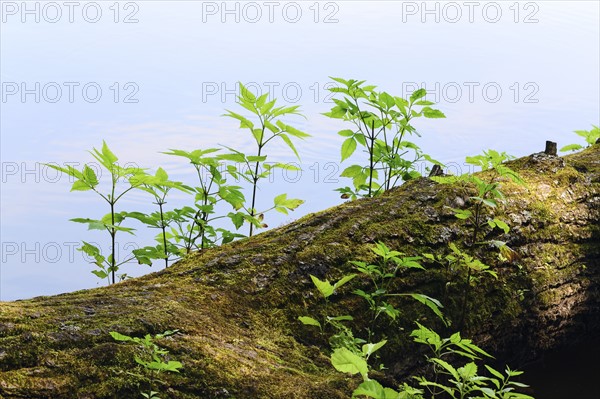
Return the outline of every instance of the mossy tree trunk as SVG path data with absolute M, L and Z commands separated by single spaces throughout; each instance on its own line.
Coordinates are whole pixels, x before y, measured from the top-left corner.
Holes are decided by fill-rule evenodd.
M 469 194 L 464 188 L 439 185 L 423 177 L 374 199 L 354 201 L 301 219 L 289 225 L 218 248 L 197 253 L 163 271 L 108 287 L 22 301 L 0 303 L 0 398 L 134 398 L 150 387 L 133 360 L 133 347 L 112 341 L 109 331 L 138 336 L 177 329 L 181 332 L 158 342 L 185 366 L 180 374 L 162 374 L 154 387 L 165 398 L 346 398 L 358 381 L 334 371 L 328 362 L 326 339 L 297 321 L 297 316 L 319 314 L 323 308 L 308 275 L 334 280 L 353 270 L 349 260 L 372 260 L 370 246 L 378 240 L 411 256 L 425 251 L 444 255 L 448 242 L 461 242 L 469 235 L 468 228 L 453 216 L 450 208 L 464 203 Z M 505 184 L 506 204 L 500 211 L 512 227 L 508 235 L 489 231 L 486 238 L 504 240 L 521 258 L 515 262 L 499 262 L 496 250 L 480 251 L 482 258 L 500 274 L 498 280 L 482 279 L 472 294 L 464 332 L 503 359 L 529 357 L 586 333 L 600 331 L 600 145 L 563 158 L 540 153 L 511 162 L 527 183 L 527 188 Z M 394 325 L 381 324 L 379 333 L 391 339 L 384 359 L 389 382 L 401 376 L 417 364 L 417 352 L 407 336 L 415 320 L 441 328 L 434 315 L 421 305 L 407 300 L 397 304 L 402 310 L 401 320 Z M 459 314 L 458 286 L 448 286 L 444 269 L 431 267 L 426 271 L 411 271 L 401 275 L 393 286 L 399 292 L 422 292 L 442 300 L 451 319 Z M 369 282 L 358 278 L 333 297 L 330 311 L 357 315 L 356 335 L 362 335 L 361 318 L 366 306 L 350 291 Z

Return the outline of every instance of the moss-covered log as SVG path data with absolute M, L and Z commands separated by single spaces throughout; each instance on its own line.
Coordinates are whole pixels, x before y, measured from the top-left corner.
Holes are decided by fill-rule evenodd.
M 463 222 L 455 218 L 450 209 L 464 204 L 470 194 L 464 187 L 441 185 L 422 177 L 375 199 L 352 201 L 254 237 L 193 255 L 163 271 L 103 288 L 0 304 L 0 398 L 134 398 L 148 386 L 134 363 L 131 346 L 115 342 L 108 333 L 114 331 L 134 336 L 179 329 L 180 333 L 158 342 L 185 366 L 180 374 L 161 374 L 157 385 L 163 398 L 347 398 L 357 381 L 333 370 L 325 353 L 326 339 L 297 321 L 297 317 L 323 311 L 308 275 L 335 279 L 352 270 L 349 260 L 372 260 L 371 245 L 378 241 L 413 256 L 425 251 L 440 254 L 446 253 L 448 242 L 461 242 L 469 234 Z M 480 251 L 481 256 L 500 274 L 498 280 L 482 279 L 472 296 L 465 330 L 481 345 L 506 359 L 531 356 L 586 333 L 600 331 L 600 144 L 579 153 L 560 158 L 539 153 L 510 163 L 524 178 L 528 187 L 505 183 L 506 203 L 500 211 L 511 226 L 509 234 L 491 230 L 486 238 L 504 240 L 521 258 L 514 262 L 499 262 L 496 250 Z M 392 382 L 416 364 L 415 347 L 407 337 L 415 319 L 441 328 L 434 315 L 420 304 L 405 299 L 397 304 L 402 310 L 401 320 L 391 325 L 382 322 L 379 331 L 391 340 L 386 349 L 387 382 Z M 459 306 L 454 294 L 461 286 L 446 286 L 447 276 L 441 267 L 430 266 L 427 271 L 406 271 L 394 284 L 395 291 L 420 291 L 442 300 L 450 317 L 456 319 Z M 366 307 L 350 290 L 369 282 L 358 278 L 334 297 L 330 311 L 363 315 Z M 362 334 L 361 317 L 357 317 L 357 335 Z

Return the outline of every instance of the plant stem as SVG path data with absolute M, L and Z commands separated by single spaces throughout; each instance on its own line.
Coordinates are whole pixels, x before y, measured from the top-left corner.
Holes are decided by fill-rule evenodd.
M 116 280 L 116 273 L 115 244 L 116 233 L 115 224 L 114 201 L 113 203 L 112 200 L 110 204 L 111 208 L 111 222 L 112 226 L 110 230 L 111 240 L 111 263 L 112 280 L 112 284 L 114 284 Z M 114 194 L 114 187 L 113 192 Z
M 255 167 L 254 173 L 252 177 L 253 181 L 252 202 L 251 201 L 250 215 L 253 219 L 256 215 L 255 206 L 257 187 L 257 183 L 259 179 L 258 174 L 260 163 L 257 159 Z M 258 149 L 257 156 L 260 157 L 262 152 L 263 144 L 263 140 L 265 129 L 264 121 L 263 123 L 261 137 L 260 141 L 258 144 Z M 253 229 L 254 225 L 251 221 L 249 231 L 250 238 L 253 234 Z
M 466 315 L 467 307 L 470 291 L 470 281 L 472 272 L 471 267 L 468 267 L 466 280 L 465 283 L 465 293 L 464 293 L 461 313 L 461 317 L 459 325 L 459 330 L 463 330 Z M 479 232 L 480 223 L 481 207 L 481 202 L 477 202 L 475 210 L 474 226 L 473 233 L 471 239 L 471 247 L 472 249 L 477 241 L 477 236 Z
M 164 252 L 165 267 L 168 267 L 168 253 L 167 248 L 166 231 L 166 227 L 164 222 L 163 207 L 164 202 L 160 201 L 158 203 L 159 207 L 161 223 L 162 235 L 163 240 Z
M 369 174 L 369 187 L 368 196 L 371 197 L 372 195 L 372 182 L 373 178 L 374 162 L 374 143 L 375 139 L 374 126 L 375 121 L 372 121 L 371 126 L 371 135 L 369 136 L 370 142 L 369 155 L 370 159 Z

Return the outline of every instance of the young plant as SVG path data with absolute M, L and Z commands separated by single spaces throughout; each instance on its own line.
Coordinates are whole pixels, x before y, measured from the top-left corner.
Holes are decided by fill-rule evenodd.
M 470 208 L 462 209 L 451 208 L 455 217 L 463 221 L 470 226 L 470 235 L 467 239 L 467 246 L 472 249 L 477 245 L 492 244 L 500 249 L 502 255 L 516 260 L 517 256 L 504 242 L 496 240 L 481 242 L 480 238 L 487 228 L 500 229 L 506 234 L 510 231 L 508 224 L 499 218 L 495 217 L 496 210 L 504 200 L 504 195 L 501 191 L 501 179 L 507 179 L 521 185 L 526 185 L 519 175 L 503 162 L 513 158 L 504 152 L 500 153 L 493 150 L 487 150 L 482 155 L 466 157 L 466 162 L 480 168 L 488 174 L 488 178 L 484 179 L 474 174 L 466 174 L 459 176 L 436 176 L 431 178 L 435 181 L 442 184 L 450 184 L 459 182 L 475 188 L 477 194 L 469 197 Z M 459 328 L 462 329 L 467 311 L 468 304 L 474 273 L 484 272 L 496 276 L 488 267 L 478 260 L 462 251 L 455 245 L 451 243 L 450 248 L 453 254 L 446 258 L 450 265 L 458 265 L 465 271 L 464 290 Z M 428 255 L 428 259 L 433 259 L 433 255 Z
M 462 338 L 458 332 L 447 338 L 442 339 L 436 332 L 417 323 L 419 328 L 413 331 L 411 335 L 417 343 L 425 344 L 433 351 L 433 356 L 427 356 L 428 362 L 432 365 L 435 378 L 433 382 L 423 376 L 414 377 L 419 383 L 419 385 L 427 389 L 432 399 L 439 397 L 442 393 L 454 399 L 478 398 L 483 399 L 487 398 L 500 399 L 533 399 L 531 396 L 515 392 L 515 389 L 527 387 L 527 385 L 510 380 L 511 378 L 522 374 L 522 372 L 514 371 L 507 367 L 504 375 L 488 365 L 484 366 L 492 376 L 488 377 L 478 374 L 478 367 L 475 361 L 483 358 L 494 358 L 475 344 L 471 340 Z M 465 357 L 469 362 L 459 367 L 453 366 L 446 358 L 456 359 Z
M 343 277 L 332 285 L 328 280 L 321 280 L 312 275 L 310 276 L 313 283 L 320 293 L 325 302 L 325 306 L 324 315 L 321 322 L 313 317 L 305 316 L 298 316 L 299 321 L 306 325 L 310 325 L 318 327 L 323 335 L 324 331 L 324 325 L 331 325 L 336 332 L 329 340 L 330 344 L 333 348 L 343 347 L 354 352 L 358 351 L 358 346 L 366 341 L 355 337 L 351 329 L 342 323 L 353 320 L 352 316 L 347 315 L 335 316 L 330 316 L 328 312 L 329 304 L 329 297 L 336 293 L 338 288 L 352 280 L 357 274 L 351 274 Z
M 135 362 L 143 368 L 146 372 L 150 374 L 150 391 L 146 392 L 141 392 L 142 396 L 147 399 L 160 399 L 157 391 L 154 391 L 154 385 L 161 380 L 157 379 L 162 372 L 173 372 L 178 373 L 183 366 L 179 361 L 172 360 L 168 360 L 168 351 L 158 346 L 153 340 L 159 339 L 176 334 L 178 330 L 172 331 L 166 331 L 161 334 L 157 334 L 153 337 L 149 334 L 142 338 L 124 335 L 117 332 L 111 331 L 110 334 L 115 341 L 126 342 L 130 342 L 136 344 L 137 348 L 137 352 L 134 356 Z
M 117 202 L 127 193 L 140 185 L 135 179 L 144 172 L 141 168 L 133 167 L 122 167 L 117 163 L 118 159 L 112 152 L 104 141 L 101 151 L 93 147 L 91 154 L 110 175 L 110 185 L 108 193 L 99 192 L 99 181 L 93 168 L 86 165 L 80 171 L 71 166 L 63 167 L 56 165 L 48 164 L 47 166 L 73 177 L 75 180 L 70 191 L 93 191 L 97 194 L 108 204 L 110 212 L 100 219 L 80 218 L 70 219 L 75 222 L 87 224 L 89 230 L 105 230 L 109 233 L 111 240 L 111 252 L 106 258 L 98 247 L 84 241 L 82 247 L 77 249 L 94 258 L 94 263 L 98 268 L 91 272 L 101 279 L 107 278 L 110 283 L 116 283 L 116 274 L 121 265 L 134 259 L 135 255 L 120 261 L 116 259 L 116 238 L 118 231 L 133 234 L 133 229 L 121 225 L 127 216 L 127 212 L 117 212 L 116 207 Z M 126 182 L 126 187 L 118 193 L 117 188 L 120 182 Z
M 413 268 L 416 269 L 424 269 L 418 261 L 423 258 L 419 256 L 413 257 L 406 257 L 403 253 L 390 250 L 383 242 L 378 242 L 371 249 L 378 257 L 378 261 L 372 265 L 362 261 L 351 261 L 358 271 L 368 277 L 371 281 L 373 285 L 373 290 L 369 292 L 359 289 L 355 290 L 354 293 L 364 299 L 368 304 L 372 315 L 371 320 L 371 325 L 368 331 L 369 336 L 368 341 L 371 341 L 374 331 L 375 323 L 377 319 L 381 314 L 385 314 L 394 322 L 401 313 L 393 304 L 389 302 L 388 298 L 399 297 L 410 297 L 422 303 L 428 307 L 447 325 L 447 321 L 441 311 L 442 305 L 439 301 L 426 295 L 417 293 L 392 293 L 389 289 L 390 283 L 396 278 L 399 271 Z
M 132 179 L 139 189 L 151 194 L 154 199 L 154 204 L 158 206 L 158 210 L 149 214 L 138 212 L 128 212 L 127 216 L 138 220 L 145 224 L 151 228 L 159 229 L 160 233 L 155 238 L 158 243 L 156 246 L 149 246 L 132 251 L 140 263 L 151 265 L 153 259 L 164 259 L 165 267 L 168 267 L 170 257 L 174 256 L 177 257 L 181 256 L 179 249 L 172 243 L 168 239 L 168 234 L 167 230 L 172 223 L 177 220 L 178 214 L 175 212 L 169 212 L 164 209 L 164 205 L 166 205 L 166 197 L 170 190 L 174 188 L 189 193 L 191 189 L 178 182 L 170 181 L 166 171 L 159 167 L 154 176 L 144 173 L 136 176 Z
M 238 98 L 238 104 L 253 114 L 256 120 L 252 121 L 239 113 L 228 110 L 226 116 L 240 121 L 240 128 L 249 130 L 256 145 L 255 155 L 248 155 L 227 147 L 233 154 L 224 155 L 223 158 L 243 165 L 245 170 L 238 170 L 233 166 L 227 170 L 233 175 L 242 178 L 248 182 L 252 188 L 251 203 L 249 207 L 244 206 L 245 216 L 237 216 L 236 226 L 245 221 L 249 223 L 249 236 L 253 235 L 254 228 L 267 227 L 263 222 L 264 213 L 273 209 L 285 214 L 290 210 L 294 210 L 305 201 L 297 199 L 288 199 L 286 194 L 282 194 L 275 197 L 274 206 L 267 210 L 261 211 L 257 210 L 257 192 L 260 180 L 269 177 L 273 170 L 277 168 L 292 170 L 299 170 L 295 166 L 288 164 L 267 162 L 266 147 L 273 139 L 281 139 L 294 153 L 299 160 L 299 155 L 293 143 L 292 138 L 304 139 L 311 136 L 283 122 L 280 118 L 292 115 L 302 115 L 297 111 L 299 106 L 281 107 L 275 107 L 276 99 L 268 101 L 268 93 L 257 97 L 240 83 L 240 94 Z
M 239 186 L 229 185 L 224 175 L 221 171 L 224 155 L 216 154 L 221 150 L 216 148 L 209 148 L 204 150 L 198 149 L 190 152 L 182 150 L 172 149 L 164 154 L 186 158 L 195 169 L 198 179 L 198 186 L 192 189 L 195 196 L 194 207 L 184 207 L 173 212 L 175 222 L 179 228 L 173 228 L 168 236 L 174 240 L 174 245 L 183 248 L 184 255 L 196 249 L 200 250 L 218 245 L 220 243 L 228 243 L 242 235 L 223 228 L 217 228 L 213 225 L 218 219 L 230 218 L 237 229 L 242 225 L 238 221 L 241 213 L 239 210 L 243 208 L 246 200 Z M 226 215 L 217 215 L 217 207 L 222 203 L 228 203 L 235 212 L 231 212 Z M 235 173 L 235 168 L 228 164 L 227 169 Z
M 397 399 L 399 393 L 390 388 L 385 388 L 375 380 L 372 380 L 369 376 L 370 367 L 368 363 L 369 357 L 387 343 L 386 339 L 376 343 L 370 343 L 362 345 L 361 351 L 357 353 L 343 347 L 337 348 L 334 350 L 330 358 L 332 364 L 336 370 L 353 375 L 360 374 L 363 381 L 353 393 L 352 397 L 363 396 L 371 397 L 375 399 Z
M 597 143 L 600 138 L 600 127 L 592 125 L 592 129 L 588 131 L 583 130 L 579 130 L 573 131 L 578 135 L 584 138 L 587 144 L 587 147 L 591 146 Z M 561 152 L 572 151 L 576 151 L 584 148 L 584 146 L 577 144 L 570 144 L 565 146 L 560 149 Z
M 368 160 L 367 165 L 351 165 L 342 172 L 341 176 L 351 178 L 354 188 L 346 187 L 338 189 L 343 198 L 372 197 L 378 195 L 399 183 L 420 176 L 414 165 L 419 161 L 425 160 L 436 164 L 440 164 L 425 153 L 415 144 L 406 140 L 406 135 L 419 134 L 411 124 L 412 119 L 419 117 L 434 118 L 446 118 L 442 112 L 430 107 L 433 103 L 423 99 L 426 95 L 426 89 L 416 90 L 408 100 L 375 90 L 377 86 L 365 85 L 365 81 L 349 80 L 331 77 L 342 86 L 329 89 L 332 93 L 341 93 L 344 99 L 333 99 L 335 106 L 324 115 L 336 119 L 341 119 L 352 123 L 355 128 L 342 130 L 338 134 L 345 138 L 341 148 L 341 161 L 347 160 L 360 145 L 367 152 Z

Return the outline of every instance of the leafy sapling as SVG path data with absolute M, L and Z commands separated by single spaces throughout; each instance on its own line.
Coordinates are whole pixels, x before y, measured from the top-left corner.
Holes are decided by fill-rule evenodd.
M 324 299 L 325 303 L 324 313 L 320 321 L 315 318 L 307 316 L 301 316 L 297 318 L 304 324 L 318 327 L 323 335 L 326 326 L 331 326 L 335 332 L 329 339 L 329 344 L 333 349 L 342 347 L 357 353 L 360 351 L 360 345 L 367 342 L 354 336 L 353 330 L 343 323 L 354 320 L 352 316 L 348 315 L 333 316 L 329 314 L 329 298 L 336 293 L 337 289 L 349 282 L 357 275 L 351 274 L 343 277 L 332 285 L 328 280 L 321 280 L 311 274 L 311 279 Z
M 223 165 L 224 155 L 219 153 L 220 149 L 214 148 L 200 149 L 190 151 L 172 149 L 164 154 L 186 158 L 194 168 L 198 179 L 198 185 L 191 190 L 194 195 L 194 207 L 188 206 L 174 210 L 176 228 L 172 228 L 168 238 L 173 238 L 175 245 L 184 249 L 183 253 L 187 254 L 193 250 L 200 250 L 218 245 L 220 243 L 226 243 L 243 236 L 226 229 L 215 227 L 215 221 L 229 217 L 237 229 L 241 226 L 238 223 L 238 216 L 246 201 L 240 187 L 228 184 L 224 174 L 221 170 Z M 228 204 L 234 211 L 224 215 L 218 213 L 218 207 L 222 204 Z M 235 168 L 231 165 L 227 165 L 227 169 L 235 173 Z
M 275 139 L 280 139 L 291 149 L 298 159 L 301 159 L 291 138 L 303 139 L 311 136 L 283 122 L 282 117 L 293 115 L 301 115 L 298 111 L 299 106 L 275 107 L 276 99 L 268 100 L 268 92 L 258 97 L 240 83 L 240 94 L 238 98 L 238 104 L 255 116 L 253 121 L 238 113 L 228 110 L 225 115 L 240 122 L 240 128 L 249 130 L 254 140 L 256 151 L 254 155 L 248 155 L 227 147 L 232 153 L 221 158 L 244 165 L 244 170 L 238 170 L 233 166 L 227 170 L 236 177 L 240 177 L 252 186 L 251 205 L 243 207 L 245 214 L 236 216 L 236 227 L 245 222 L 249 222 L 249 236 L 252 236 L 255 228 L 267 227 L 263 221 L 264 213 L 272 209 L 287 214 L 287 210 L 294 210 L 305 201 L 297 199 L 288 199 L 285 194 L 275 197 L 274 207 L 260 212 L 257 208 L 257 196 L 260 181 L 270 176 L 274 169 L 279 168 L 291 170 L 299 170 L 295 166 L 288 164 L 267 162 L 267 156 L 265 152 L 266 146 Z
M 155 385 L 161 382 L 158 378 L 161 372 L 171 372 L 178 373 L 183 366 L 179 361 L 169 360 L 169 352 L 165 349 L 157 345 L 154 340 L 164 338 L 175 334 L 180 330 L 169 330 L 161 334 L 157 334 L 152 337 L 149 333 L 142 338 L 136 337 L 132 337 L 112 331 L 110 333 L 113 339 L 117 341 L 136 344 L 137 352 L 134 356 L 135 362 L 150 374 L 150 390 L 147 392 L 141 392 L 142 396 L 147 399 L 160 399 L 158 392 L 154 390 Z
M 528 386 L 510 379 L 523 373 L 514 371 L 507 367 L 504 375 L 488 365 L 484 365 L 492 377 L 487 377 L 479 374 L 479 368 L 476 361 L 486 358 L 494 358 L 489 354 L 477 346 L 471 340 L 462 338 L 459 332 L 453 334 L 448 338 L 442 338 L 434 331 L 418 323 L 418 327 L 411 334 L 415 342 L 429 346 L 433 356 L 427 356 L 427 360 L 432 365 L 434 380 L 432 381 L 423 376 L 418 376 L 414 379 L 429 392 L 428 398 L 449 397 L 456 399 L 471 398 L 492 399 L 534 399 L 530 396 L 516 392 L 516 389 L 527 387 Z M 468 362 L 459 367 L 452 365 L 450 359 L 468 359 Z
M 103 255 L 98 247 L 84 241 L 82 246 L 78 249 L 94 259 L 97 269 L 91 272 L 101 279 L 107 278 L 109 283 L 115 283 L 120 266 L 134 259 L 135 255 L 120 261 L 116 257 L 116 238 L 118 231 L 133 234 L 134 229 L 120 225 L 127 217 L 127 212 L 117 212 L 116 207 L 118 201 L 122 199 L 124 195 L 140 185 L 136 178 L 143 173 L 142 169 L 135 167 L 124 167 L 119 165 L 117 156 L 110 149 L 104 140 L 102 150 L 92 149 L 91 154 L 110 175 L 110 184 L 108 193 L 103 193 L 99 191 L 100 182 L 93 168 L 86 165 L 80 171 L 71 166 L 63 167 L 56 165 L 46 165 L 75 179 L 70 191 L 93 191 L 97 194 L 108 204 L 110 212 L 100 219 L 80 218 L 70 219 L 75 222 L 87 224 L 89 230 L 105 230 L 109 233 L 111 240 L 111 252 L 107 257 Z M 121 191 L 116 191 L 120 183 L 126 183 L 126 187 Z
M 592 129 L 588 131 L 583 130 L 579 130 L 573 131 L 578 135 L 584 138 L 587 145 L 587 147 L 591 146 L 597 143 L 600 138 L 600 127 L 592 125 Z M 561 152 L 576 151 L 584 148 L 584 146 L 577 144 L 570 144 L 565 146 L 560 149 Z
M 371 249 L 378 257 L 377 262 L 371 264 L 361 261 L 351 261 L 357 271 L 370 278 L 374 288 L 370 291 L 365 291 L 361 289 L 354 290 L 354 293 L 364 299 L 368 303 L 371 314 L 371 325 L 368 331 L 369 336 L 368 341 L 372 339 L 377 318 L 382 314 L 387 315 L 393 322 L 399 317 L 400 311 L 391 303 L 390 299 L 397 297 L 410 297 L 420 302 L 428 307 L 447 325 L 447 321 L 441 311 L 442 305 L 439 301 L 426 295 L 418 293 L 396 293 L 390 292 L 390 284 L 396 278 L 399 271 L 410 269 L 424 269 L 419 262 L 422 258 L 420 256 L 408 257 L 403 253 L 391 250 L 382 242 L 377 242 Z
M 313 283 L 324 299 L 325 303 L 325 321 L 330 321 L 333 319 L 327 315 L 327 311 L 329 303 L 329 297 L 336 293 L 336 290 L 350 281 L 357 275 L 355 274 L 343 276 L 337 283 L 332 284 L 327 280 L 321 280 L 315 276 L 311 275 L 310 276 Z M 301 316 L 298 318 L 304 325 L 311 325 L 319 327 L 323 332 L 323 327 L 322 323 L 311 317 L 305 316 Z M 346 316 L 342 316 L 342 318 L 334 318 L 338 321 L 344 320 Z
M 430 178 L 441 184 L 461 183 L 475 188 L 476 194 L 469 197 L 469 208 L 461 209 L 452 209 L 455 217 L 463 221 L 470 226 L 470 235 L 467 239 L 467 246 L 473 249 L 477 245 L 490 244 L 499 248 L 503 258 L 517 259 L 518 255 L 503 242 L 498 240 L 486 241 L 480 241 L 487 229 L 500 229 L 506 235 L 510 230 L 508 223 L 495 216 L 497 209 L 504 201 L 504 195 L 501 190 L 501 180 L 509 180 L 520 185 L 526 185 L 518 174 L 503 162 L 513 158 L 504 152 L 500 153 L 493 150 L 489 150 L 480 155 L 467 157 L 466 162 L 479 168 L 488 175 L 485 177 L 473 174 L 464 174 L 460 176 L 437 176 Z M 468 303 L 474 274 L 483 272 L 496 276 L 494 272 L 490 271 L 489 267 L 457 247 L 454 243 L 450 247 L 452 252 L 450 256 L 445 258 L 449 265 L 458 265 L 461 269 L 466 270 L 464 282 L 464 293 L 461 307 L 460 328 L 462 329 L 468 309 Z M 433 259 L 433 255 L 429 255 L 429 259 Z
M 369 373 L 370 367 L 368 363 L 369 357 L 387 343 L 386 339 L 376 343 L 369 343 L 362 345 L 361 350 L 357 353 L 343 347 L 336 348 L 331 355 L 330 360 L 335 369 L 344 373 L 348 373 L 353 375 L 360 374 L 364 382 L 353 392 L 353 397 L 361 395 L 371 396 L 372 394 L 377 395 L 371 397 L 383 399 L 390 398 L 397 398 L 398 393 L 390 388 L 384 388 L 377 382 L 369 377 Z M 396 396 L 392 396 L 395 392 Z
M 138 220 L 145 224 L 151 228 L 159 229 L 160 233 L 156 237 L 157 245 L 137 249 L 132 251 L 139 263 L 151 265 L 153 259 L 164 259 L 165 267 L 168 267 L 171 256 L 179 257 L 181 254 L 177 247 L 168 240 L 168 232 L 167 230 L 172 223 L 177 220 L 178 214 L 174 212 L 169 212 L 164 209 L 166 203 L 166 197 L 171 189 L 177 189 L 189 193 L 192 189 L 179 182 L 169 180 L 168 173 L 159 167 L 154 176 L 146 173 L 136 175 L 132 180 L 139 189 L 151 194 L 154 200 L 154 204 L 158 206 L 158 210 L 149 214 L 138 212 L 128 212 L 127 216 Z
M 423 152 L 417 144 L 406 140 L 407 135 L 419 135 L 411 123 L 412 119 L 419 117 L 432 118 L 446 118 L 441 111 L 431 108 L 432 102 L 425 100 L 426 92 L 424 88 L 416 91 L 407 99 L 376 91 L 376 86 L 365 85 L 365 81 L 349 80 L 331 77 L 342 86 L 329 89 L 332 93 L 342 93 L 343 99 L 333 99 L 335 106 L 325 115 L 331 118 L 344 120 L 354 124 L 353 129 L 345 129 L 337 133 L 345 138 L 341 148 L 341 161 L 350 158 L 359 146 L 364 148 L 368 158 L 366 165 L 355 164 L 348 167 L 342 172 L 341 177 L 352 178 L 354 188 L 346 187 L 338 189 L 343 198 L 374 197 L 402 182 L 420 176 L 415 166 L 417 162 L 423 160 L 442 165 Z

